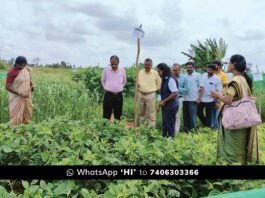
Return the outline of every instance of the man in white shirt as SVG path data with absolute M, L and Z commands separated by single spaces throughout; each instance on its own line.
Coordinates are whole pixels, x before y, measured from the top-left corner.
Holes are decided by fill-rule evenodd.
M 199 103 L 197 112 L 198 116 L 204 127 L 214 127 L 212 126 L 212 122 L 213 116 L 212 118 L 212 113 L 215 107 L 215 103 L 214 99 L 210 97 L 211 92 L 217 92 L 221 93 L 222 89 L 222 83 L 219 77 L 215 74 L 216 66 L 213 64 L 209 64 L 207 67 L 207 73 L 203 74 L 201 81 L 201 85 L 204 89 L 204 93 L 200 103 Z M 204 108 L 205 110 L 205 115 L 204 112 Z
M 184 97 L 183 106 L 183 111 L 184 129 L 185 131 L 189 131 L 196 128 L 197 109 L 197 105 L 201 102 L 201 99 L 203 95 L 204 90 L 202 86 L 200 84 L 201 80 L 201 76 L 199 73 L 195 72 L 195 66 L 193 62 L 188 62 L 184 65 L 186 65 L 187 74 L 185 76 L 188 81 L 189 87 L 189 89 L 187 93 Z

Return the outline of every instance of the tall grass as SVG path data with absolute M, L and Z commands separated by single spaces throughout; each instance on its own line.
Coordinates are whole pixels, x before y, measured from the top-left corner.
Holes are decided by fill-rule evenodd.
M 255 96 L 257 100 L 256 102 L 258 110 L 261 109 L 261 116 L 264 123 L 265 119 L 265 75 L 263 75 L 263 81 L 260 81 L 254 82 L 254 96 Z
M 35 90 L 32 94 L 33 105 L 33 122 L 39 122 L 51 118 L 59 116 L 64 116 L 70 119 L 77 120 L 87 120 L 91 118 L 99 115 L 101 111 L 100 107 L 96 101 L 99 101 L 99 97 L 97 93 L 88 91 L 82 83 L 74 82 L 71 79 L 71 72 L 58 69 L 38 69 L 34 71 L 32 76 Z M 3 78 L 0 87 L 0 122 L 5 123 L 9 121 L 8 98 L 8 93 L 5 89 L 5 83 Z

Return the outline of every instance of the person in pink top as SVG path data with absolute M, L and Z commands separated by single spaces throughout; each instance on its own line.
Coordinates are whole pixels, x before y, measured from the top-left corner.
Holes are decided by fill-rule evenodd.
M 110 57 L 110 59 L 111 67 L 106 67 L 103 72 L 101 78 L 101 82 L 104 89 L 105 90 L 103 102 L 103 118 L 105 118 L 110 120 L 112 112 L 114 113 L 114 118 L 119 120 L 121 119 L 123 103 L 123 97 L 122 93 L 125 85 L 126 83 L 126 72 L 124 68 L 119 68 L 119 57 L 115 55 L 114 55 Z

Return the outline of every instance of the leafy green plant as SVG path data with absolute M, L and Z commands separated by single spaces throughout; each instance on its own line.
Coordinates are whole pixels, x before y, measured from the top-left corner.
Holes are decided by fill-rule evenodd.
M 72 74 L 68 71 L 56 69 L 61 71 L 57 78 L 45 80 L 49 76 L 55 77 L 54 70 L 50 69 L 37 69 L 34 74 L 36 91 L 33 95 L 34 110 L 32 123 L 28 125 L 22 125 L 14 129 L 10 129 L 8 123 L 7 93 L 4 88 L 4 80 L 0 87 L 0 105 L 1 109 L 0 126 L 0 165 L 123 165 L 216 165 L 216 145 L 217 133 L 209 129 L 203 128 L 193 133 L 181 133 L 174 139 L 163 138 L 160 130 L 152 129 L 142 125 L 137 128 L 126 129 L 126 120 L 131 118 L 133 113 L 132 106 L 133 99 L 130 95 L 134 90 L 133 82 L 134 68 L 126 70 L 133 83 L 128 85 L 128 90 L 125 95 L 124 120 L 112 123 L 101 118 L 101 108 L 98 104 L 100 96 L 88 89 L 82 79 L 76 82 L 69 80 Z M 0 181 L 0 197 L 47 197 L 157 197 L 198 197 L 242 190 L 264 187 L 264 181 L 228 180 L 175 180 L 166 181 L 162 180 L 152 181 L 147 180 L 101 181 L 49 181 L 29 180 L 27 181 Z M 264 136 L 265 126 L 264 124 L 259 127 L 261 165 L 265 164 L 265 134 Z M 255 86 L 255 92 L 262 93 L 261 98 L 265 94 Z M 160 116 L 157 123 L 161 123 Z M 85 75 L 87 69 L 83 69 Z

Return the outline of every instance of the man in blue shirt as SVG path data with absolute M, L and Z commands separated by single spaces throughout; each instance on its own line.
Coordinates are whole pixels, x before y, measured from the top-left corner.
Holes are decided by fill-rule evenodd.
M 172 73 L 175 78 L 178 82 L 178 91 L 179 105 L 179 109 L 176 115 L 175 130 L 176 135 L 180 130 L 180 117 L 181 113 L 180 112 L 182 109 L 184 97 L 188 92 L 189 91 L 188 82 L 187 78 L 183 75 L 181 73 L 181 68 L 180 64 L 176 63 L 172 65 Z
M 201 85 L 201 75 L 195 71 L 195 67 L 194 62 L 187 62 L 186 65 L 187 74 L 184 76 L 186 77 L 188 81 L 189 87 L 188 93 L 184 96 L 183 107 L 183 113 L 184 127 L 185 131 L 190 131 L 197 128 L 196 127 L 197 110 L 197 106 L 201 101 L 201 99 L 204 93 L 204 89 Z

